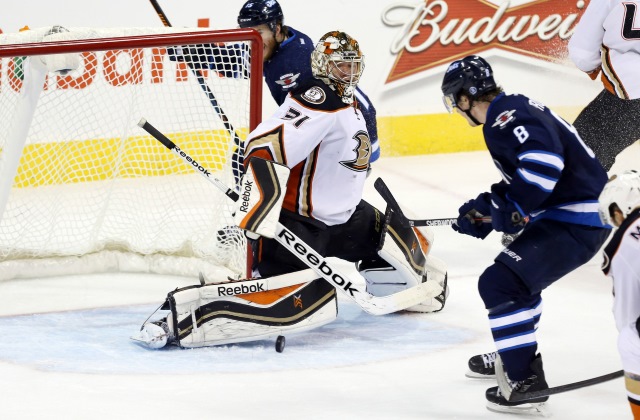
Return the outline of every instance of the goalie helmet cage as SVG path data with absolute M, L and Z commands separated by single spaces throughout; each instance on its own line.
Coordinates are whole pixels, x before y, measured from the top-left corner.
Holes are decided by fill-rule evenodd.
M 165 152 L 162 146 L 136 125 L 142 116 L 152 121 L 221 180 L 233 186 L 232 161 L 237 158 L 234 135 L 242 139 L 260 122 L 262 94 L 262 39 L 254 29 L 206 31 L 169 28 L 131 29 L 70 28 L 62 31 L 45 28 L 0 36 L 0 235 L 0 280 L 116 271 L 195 276 L 201 271 L 209 280 L 245 276 L 247 269 L 247 245 L 243 234 L 232 223 L 233 202 L 203 180 L 179 158 Z M 192 68 L 208 67 L 171 60 L 168 54 L 174 46 L 206 45 L 217 67 L 198 71 L 202 77 L 196 77 Z M 205 80 L 214 97 L 213 101 L 197 80 Z M 225 66 L 215 53 L 221 53 L 233 57 Z

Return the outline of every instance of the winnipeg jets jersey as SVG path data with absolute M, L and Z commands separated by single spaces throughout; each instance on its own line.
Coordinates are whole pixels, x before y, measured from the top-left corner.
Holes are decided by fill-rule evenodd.
M 614 234 L 604 250 L 603 272 L 613 278 L 614 302 L 614 314 L 617 328 L 620 330 L 637 320 L 640 315 L 640 257 L 640 210 L 634 210 L 625 220 Z
M 530 217 L 530 222 L 544 218 L 578 224 L 602 227 L 598 212 L 598 198 L 607 180 L 607 175 L 593 153 L 583 142 L 574 127 L 545 106 L 522 95 L 507 95 L 502 93 L 491 102 L 483 128 L 486 144 L 495 164 L 502 175 L 503 181 L 492 186 L 492 191 L 515 203 L 522 214 Z
M 600 67 L 602 71 L 601 78 L 605 87 L 612 93 L 624 99 L 640 99 L 640 80 L 638 72 L 640 68 L 640 0 L 591 0 L 587 8 L 576 27 L 568 46 L 570 58 L 581 71 L 590 72 Z
M 289 28 L 289 37 L 281 43 L 276 53 L 271 60 L 265 62 L 263 71 L 266 83 L 274 99 L 278 105 L 282 104 L 290 91 L 313 78 L 310 63 L 310 57 L 314 47 L 312 40 L 306 35 L 290 27 Z
M 272 117 L 262 122 L 248 137 L 246 142 L 245 161 L 254 156 L 278 162 L 291 168 L 283 208 L 303 216 L 318 220 L 330 226 L 345 223 L 353 213 L 362 196 L 371 154 L 371 145 L 364 118 L 360 110 L 346 104 L 325 84 L 317 79 L 313 79 L 290 94 Z

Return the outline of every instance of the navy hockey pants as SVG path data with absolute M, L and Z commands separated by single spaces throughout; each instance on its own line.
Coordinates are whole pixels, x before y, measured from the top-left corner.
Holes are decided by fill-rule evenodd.
M 538 350 L 535 332 L 542 310 L 541 291 L 562 277 L 589 261 L 600 250 L 611 230 L 542 219 L 527 225 L 522 234 L 496 257 L 494 264 L 488 267 L 479 278 L 478 288 L 484 303 L 489 312 L 489 320 L 494 341 L 511 380 L 524 380 L 532 374 L 529 365 Z

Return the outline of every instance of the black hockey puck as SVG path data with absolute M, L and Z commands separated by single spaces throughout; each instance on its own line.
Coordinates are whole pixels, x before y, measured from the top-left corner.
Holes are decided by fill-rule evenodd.
M 275 344 L 275 348 L 278 353 L 282 353 L 284 350 L 286 342 L 286 340 L 284 336 L 281 335 L 277 337 Z

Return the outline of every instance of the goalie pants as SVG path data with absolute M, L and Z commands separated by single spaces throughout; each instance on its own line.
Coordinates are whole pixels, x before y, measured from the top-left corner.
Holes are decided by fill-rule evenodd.
M 497 256 L 494 264 L 488 267 L 480 276 L 478 286 L 480 295 L 488 311 L 491 330 L 495 344 L 511 380 L 523 380 L 533 374 L 529 366 L 537 351 L 535 332 L 542 310 L 541 292 L 560 278 L 586 263 L 596 255 L 610 234 L 610 229 L 586 226 L 543 219 L 527 225 L 520 236 Z
M 640 99 L 630 100 L 622 99 L 612 94 L 605 89 L 590 103 L 580 113 L 573 124 L 584 141 L 593 151 L 605 170 L 609 171 L 615 161 L 617 155 L 640 138 Z
M 384 219 L 384 215 L 363 199 L 358 205 L 349 220 L 345 223 L 340 225 L 328 226 L 314 219 L 304 217 L 285 210 L 281 211 L 279 222 L 286 227 L 324 257 L 335 257 L 352 262 L 356 262 L 365 259 L 378 259 L 377 249 L 381 235 Z M 263 277 L 267 277 L 307 269 L 306 265 L 274 239 L 261 237 L 258 241 L 252 242 L 253 256 L 253 271 Z

